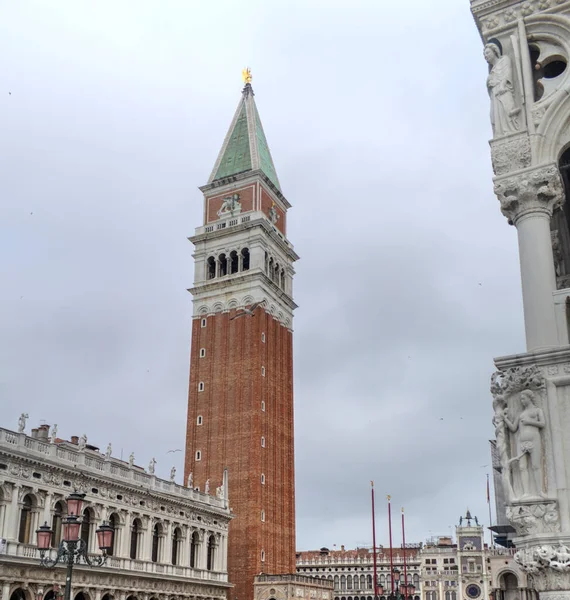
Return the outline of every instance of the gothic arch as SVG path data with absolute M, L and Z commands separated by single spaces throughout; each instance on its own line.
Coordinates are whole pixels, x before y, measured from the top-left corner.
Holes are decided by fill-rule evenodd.
M 557 83 L 557 90 L 548 94 L 533 104 L 533 110 L 535 114 L 545 111 L 536 130 L 537 134 L 537 155 L 534 162 L 541 164 L 558 161 L 563 146 L 567 146 L 570 141 L 570 132 L 566 130 L 570 125 L 570 97 L 568 93 L 570 89 L 570 66 L 567 65 L 566 69 Z M 566 61 L 570 61 L 570 21 L 566 16 L 539 14 L 526 18 L 527 32 L 533 39 L 533 43 L 539 46 L 541 41 L 561 48 L 564 52 Z

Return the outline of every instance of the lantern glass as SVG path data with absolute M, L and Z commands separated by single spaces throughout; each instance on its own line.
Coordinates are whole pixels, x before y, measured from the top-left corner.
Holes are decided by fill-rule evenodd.
M 63 540 L 66 542 L 77 542 L 79 535 L 81 524 L 78 518 L 74 515 L 70 515 L 64 519 L 62 524 L 63 534 Z
M 67 498 L 67 509 L 68 515 L 72 515 L 79 516 L 82 514 L 82 507 L 85 494 L 74 492 Z
M 102 551 L 108 551 L 112 549 L 113 536 L 114 532 L 113 528 L 105 522 L 96 530 L 99 549 Z
M 37 545 L 40 550 L 48 550 L 51 546 L 51 539 L 53 532 L 47 524 L 47 521 L 36 531 L 37 537 Z

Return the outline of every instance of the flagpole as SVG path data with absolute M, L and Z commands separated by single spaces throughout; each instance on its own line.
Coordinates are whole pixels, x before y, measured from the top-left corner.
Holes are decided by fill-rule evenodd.
M 402 537 L 403 555 L 404 577 L 404 597 L 407 597 L 408 593 L 407 567 L 406 556 L 405 528 L 404 508 L 402 507 L 401 511 L 402 529 Z
M 375 521 L 375 504 L 374 487 L 374 483 L 375 482 L 371 481 L 371 488 L 372 510 L 372 526 L 373 548 L 373 573 L 374 581 L 373 585 L 374 595 L 374 600 L 378 599 L 377 598 L 377 565 L 376 544 Z
M 388 509 L 389 531 L 390 557 L 390 568 L 391 584 L 391 588 L 390 595 L 394 598 L 394 580 L 393 559 L 392 536 L 391 513 L 391 496 L 389 495 L 387 496 L 388 504 Z
M 491 526 L 493 525 L 492 520 L 491 506 L 490 499 L 490 491 L 489 474 L 486 475 L 487 481 L 487 499 L 489 514 L 489 527 L 493 527 Z M 491 545 L 494 545 L 493 532 L 490 530 Z

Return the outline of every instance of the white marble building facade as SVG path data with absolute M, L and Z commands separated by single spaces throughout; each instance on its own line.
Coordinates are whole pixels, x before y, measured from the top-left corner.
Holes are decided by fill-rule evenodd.
M 227 575 L 227 533 L 231 516 L 226 492 L 222 489 L 214 496 L 154 476 L 154 462 L 149 465 L 148 471 L 112 457 L 109 450 L 105 455 L 75 438 L 74 443 L 48 438 L 48 425 L 43 425 L 32 436 L 0 428 L 0 600 L 55 600 L 62 595 L 65 579 L 65 566 L 48 569 L 40 567 L 35 530 L 46 521 L 54 531 L 52 545 L 57 546 L 61 536 L 61 521 L 66 509 L 65 498 L 75 490 L 86 494 L 82 518 L 81 536 L 91 553 L 98 554 L 95 531 L 104 519 L 115 529 L 113 547 L 105 566 L 99 568 L 77 565 L 74 569 L 71 596 L 72 600 L 179 600 L 186 598 L 210 600 L 225 598 L 229 587 Z

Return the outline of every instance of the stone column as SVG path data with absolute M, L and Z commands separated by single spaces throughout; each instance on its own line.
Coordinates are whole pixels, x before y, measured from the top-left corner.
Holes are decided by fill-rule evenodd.
M 5 524 L 6 538 L 13 541 L 17 540 L 18 536 L 20 518 L 18 497 L 19 491 L 21 487 L 20 484 L 14 484 L 12 488 L 12 497 L 6 509 Z
M 531 351 L 556 347 L 560 345 L 558 337 L 554 308 L 553 293 L 556 289 L 556 281 L 550 229 L 550 220 L 554 209 L 562 203 L 564 198 L 563 187 L 558 169 L 555 163 L 535 168 L 519 174 L 495 179 L 495 191 L 501 203 L 501 211 L 517 229 L 518 236 L 527 350 Z

